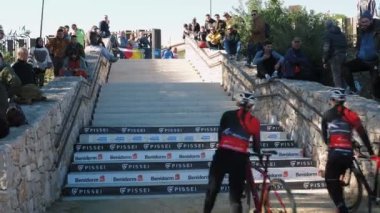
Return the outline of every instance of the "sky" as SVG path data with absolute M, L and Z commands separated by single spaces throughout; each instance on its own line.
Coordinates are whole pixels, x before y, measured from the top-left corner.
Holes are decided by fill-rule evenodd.
M 95 0 L 45 0 L 44 9 L 43 31 L 41 35 L 54 35 L 58 26 L 69 25 L 76 23 L 78 27 L 86 31 L 90 29 L 92 25 L 97 25 L 103 18 L 107 14 L 110 20 L 110 31 L 145 29 L 161 29 L 162 45 L 166 46 L 180 42 L 182 34 L 182 24 L 191 22 L 192 18 L 196 17 L 199 23 L 203 24 L 205 14 L 210 13 L 211 8 L 211 14 L 229 12 L 238 7 L 241 3 L 245 4 L 246 0 L 133 0 L 109 0 L 105 1 Z M 0 0 L 0 4 L 6 6 L 2 8 L 0 15 L 0 23 L 7 34 L 11 30 L 20 32 L 20 30 L 24 25 L 26 29 L 31 30 L 31 37 L 38 37 L 40 33 L 41 12 L 43 0 Z M 312 9 L 318 12 L 327 12 L 343 14 L 352 17 L 356 15 L 356 6 L 357 0 L 283 0 L 285 6 L 292 5 L 300 5 L 305 6 L 308 11 Z

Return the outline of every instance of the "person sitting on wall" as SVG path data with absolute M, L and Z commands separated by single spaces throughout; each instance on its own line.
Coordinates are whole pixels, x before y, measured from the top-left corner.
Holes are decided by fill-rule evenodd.
M 84 58 L 80 56 L 79 52 L 75 51 L 72 51 L 69 55 L 71 55 L 65 58 L 63 67 L 62 68 L 60 71 L 60 76 L 81 76 L 84 78 L 88 78 L 87 66 Z
M 201 48 L 206 48 L 207 46 L 207 34 L 206 30 L 204 26 L 201 26 L 200 30 L 197 37 L 198 39 L 198 47 Z
M 211 49 L 215 49 L 217 50 L 221 49 L 221 42 L 222 36 L 216 31 L 215 27 L 211 27 L 210 29 L 210 33 L 208 34 L 206 38 L 208 47 Z
M 4 54 L 0 53 L 0 82 L 4 85 L 9 98 L 13 98 L 16 94 L 18 94 L 22 84 L 20 79 L 11 67 L 4 61 L 3 55 Z
M 283 78 L 302 80 L 310 80 L 310 75 L 311 67 L 308 59 L 301 49 L 301 45 L 302 43 L 300 38 L 298 37 L 294 37 L 291 44 L 291 48 L 289 48 L 285 56 L 284 57 L 284 65 L 281 73 Z
M 237 59 L 240 52 L 241 47 L 240 36 L 238 32 L 232 27 L 234 26 L 228 26 L 227 29 L 227 34 L 225 35 L 224 42 L 224 48 L 226 51 L 230 59 Z
M 272 42 L 268 40 L 267 39 L 264 43 L 264 49 L 257 52 L 254 58 L 253 63 L 253 64 L 257 65 L 257 77 L 260 78 L 265 78 L 269 80 L 271 77 L 277 77 L 279 69 L 284 60 L 283 56 L 281 55 L 277 52 L 272 49 Z

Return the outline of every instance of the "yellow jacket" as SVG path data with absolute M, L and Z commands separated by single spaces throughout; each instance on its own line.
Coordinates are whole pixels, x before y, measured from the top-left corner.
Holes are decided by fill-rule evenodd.
M 216 45 L 220 44 L 221 42 L 221 38 L 222 40 L 221 34 L 217 32 L 213 32 L 215 33 L 209 33 L 206 38 L 206 41 L 209 41 L 211 44 Z

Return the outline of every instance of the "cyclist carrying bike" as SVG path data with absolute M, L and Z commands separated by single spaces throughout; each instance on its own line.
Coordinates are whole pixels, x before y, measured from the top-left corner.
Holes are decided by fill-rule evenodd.
M 242 206 L 241 201 L 246 175 L 246 167 L 248 160 L 248 150 L 250 137 L 253 136 L 254 148 L 255 152 L 259 151 L 260 137 L 260 121 L 251 114 L 256 101 L 256 99 L 252 93 L 241 93 L 238 101 L 239 109 L 237 110 L 226 111 L 222 116 L 219 127 L 218 136 L 219 145 L 216 151 L 210 168 L 208 188 L 206 195 L 204 207 L 204 213 L 210 213 L 212 210 L 218 193 L 225 175 L 227 172 L 229 175 L 230 199 L 231 212 L 236 213 L 242 213 Z
M 353 153 L 352 144 L 352 130 L 356 131 L 367 148 L 370 155 L 373 156 L 374 154 L 373 150 L 370 144 L 369 138 L 364 128 L 358 115 L 354 112 L 344 106 L 346 99 L 345 89 L 335 88 L 330 91 L 330 99 L 329 104 L 333 107 L 325 112 L 322 118 L 322 128 L 323 140 L 328 146 L 328 157 L 325 172 L 325 180 L 329 194 L 337 208 L 339 213 L 344 213 L 349 212 L 343 198 L 343 190 L 339 180 L 340 176 L 349 168 L 352 162 Z

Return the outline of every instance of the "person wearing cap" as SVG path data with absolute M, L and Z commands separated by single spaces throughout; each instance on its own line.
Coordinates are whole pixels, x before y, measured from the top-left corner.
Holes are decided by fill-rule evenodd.
M 224 20 L 220 19 L 220 15 L 218 14 L 216 14 L 214 15 L 216 20 L 214 25 L 217 32 L 219 32 L 219 33 L 222 37 L 223 38 L 224 38 L 226 27 L 226 22 Z
M 207 33 L 210 33 L 211 27 L 214 27 L 215 23 L 215 21 L 213 18 L 212 19 L 210 14 L 206 14 L 205 24 L 204 25 Z
M 218 193 L 226 173 L 229 175 L 230 197 L 230 212 L 235 213 L 242 213 L 242 205 L 241 201 L 244 188 L 244 184 L 246 177 L 246 167 L 249 160 L 248 154 L 250 142 L 254 152 L 260 152 L 260 120 L 254 116 L 254 110 L 257 100 L 254 94 L 248 92 L 244 92 L 238 95 L 236 104 L 240 108 L 224 112 L 220 120 L 220 123 L 218 131 L 218 147 L 213 157 L 209 172 L 208 187 L 204 204 L 204 209 L 203 213 L 211 213 Z
M 380 99 L 380 74 L 379 69 L 380 35 L 380 21 L 376 19 L 373 19 L 371 14 L 368 10 L 362 14 L 359 20 L 359 30 L 356 47 L 357 51 L 356 58 L 343 64 L 343 71 L 347 85 L 349 86 L 352 92 L 357 93 L 358 91 L 355 85 L 353 77 L 353 73 L 362 71 L 369 70 L 371 78 L 371 89 L 372 97 L 376 99 Z
M 227 32 L 224 38 L 223 45 L 224 43 L 224 48 L 226 51 L 229 58 L 233 60 L 234 59 L 238 59 L 239 53 L 240 53 L 241 45 L 240 36 L 238 32 L 232 27 L 234 26 L 227 26 Z
M 284 78 L 302 80 L 311 80 L 311 66 L 308 59 L 301 49 L 302 42 L 300 38 L 301 37 L 294 37 L 291 43 L 291 46 L 287 51 L 284 57 L 284 65 L 280 75 Z
M 341 68 L 346 59 L 347 49 L 347 41 L 346 36 L 342 33 L 340 27 L 336 26 L 335 22 L 330 19 L 325 22 L 326 30 L 323 39 L 323 55 L 322 60 L 323 66 L 326 70 L 329 63 L 332 74 L 334 85 L 336 87 L 345 88 L 345 81 L 344 81 Z
M 346 99 L 345 89 L 339 88 L 334 88 L 329 91 L 329 105 L 332 107 L 324 113 L 322 117 L 321 129 L 324 142 L 328 147 L 328 154 L 325 172 L 325 178 L 326 184 L 329 194 L 333 201 L 339 213 L 348 213 L 348 209 L 343 198 L 343 190 L 340 181 L 340 176 L 345 173 L 352 163 L 353 154 L 352 137 L 352 130 L 356 131 L 367 148 L 370 155 L 375 156 L 371 146 L 369 138 L 358 115 L 353 111 L 344 106 Z

